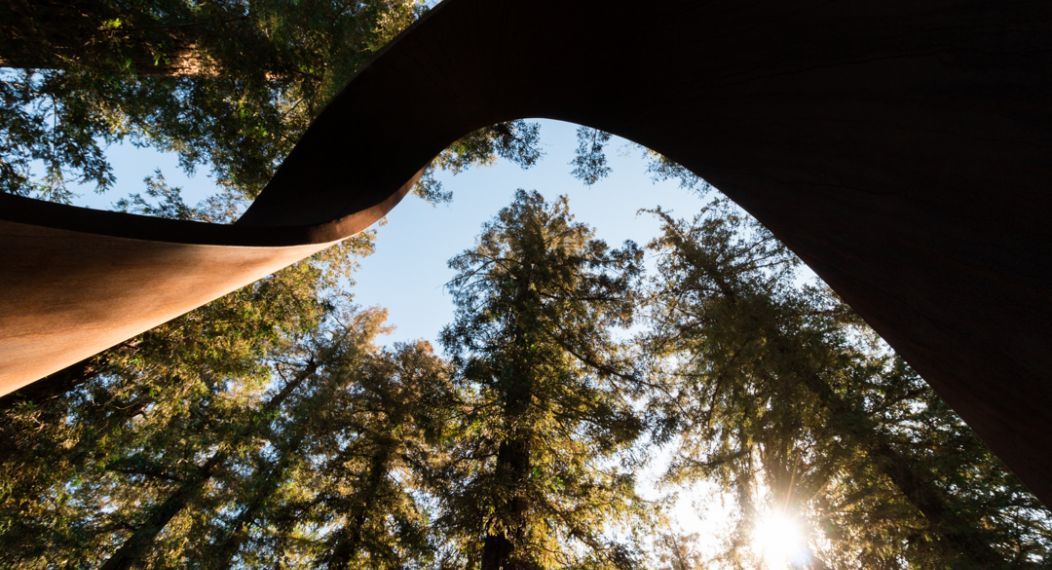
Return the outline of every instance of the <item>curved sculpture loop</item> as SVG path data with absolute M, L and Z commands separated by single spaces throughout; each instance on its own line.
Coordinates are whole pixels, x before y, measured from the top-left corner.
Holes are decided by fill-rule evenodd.
M 1052 197 L 1052 2 L 987 0 L 860 0 L 842 3 L 796 0 L 713 1 L 667 0 L 619 7 L 601 0 L 447 0 L 391 43 L 321 114 L 241 220 L 230 226 L 165 221 L 0 196 L 0 391 L 12 390 L 237 288 L 368 226 L 397 203 L 422 167 L 455 139 L 488 124 L 523 117 L 547 117 L 595 126 L 649 146 L 702 175 L 769 227 L 903 355 L 1047 504 L 1052 504 L 1052 382 L 1052 224 L 1047 219 Z

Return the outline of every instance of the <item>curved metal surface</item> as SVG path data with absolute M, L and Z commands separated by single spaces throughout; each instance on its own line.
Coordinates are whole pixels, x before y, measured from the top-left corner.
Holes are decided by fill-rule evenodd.
M 624 5 L 597 0 L 447 0 L 388 46 L 322 113 L 239 223 L 227 228 L 154 221 L 4 199 L 0 240 L 0 383 L 7 391 L 186 310 L 363 228 L 396 203 L 420 168 L 450 143 L 476 128 L 519 117 L 549 117 L 595 126 L 652 147 L 706 178 L 772 229 L 923 375 L 1046 504 L 1052 504 L 1051 384 L 1052 356 L 1052 227 L 1049 223 L 1052 137 L 1052 2 L 990 0 L 729 1 L 670 0 Z

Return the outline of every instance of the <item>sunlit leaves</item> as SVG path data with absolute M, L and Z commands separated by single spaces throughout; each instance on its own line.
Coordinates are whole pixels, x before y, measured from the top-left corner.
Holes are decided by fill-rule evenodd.
M 462 431 L 453 453 L 435 476 L 441 483 L 442 524 L 466 560 L 490 568 L 497 564 L 524 564 L 530 567 L 621 567 L 632 562 L 631 549 L 603 535 L 642 506 L 634 494 L 634 476 L 618 460 L 644 429 L 627 396 L 641 375 L 626 347 L 613 340 L 613 329 L 632 323 L 641 268 L 641 251 L 633 243 L 616 250 L 593 238 L 591 229 L 572 220 L 565 197 L 549 205 L 539 194 L 519 191 L 513 202 L 484 227 L 477 245 L 449 262 L 457 273 L 449 285 L 456 304 L 456 319 L 443 333 L 443 340 L 453 355 L 464 400 Z
M 731 566 L 750 560 L 748 529 L 765 511 L 777 508 L 800 518 L 810 553 L 831 567 L 963 567 L 969 564 L 1023 566 L 1047 559 L 1051 542 L 1036 529 L 1047 527 L 1048 516 L 981 446 L 975 436 L 900 359 L 883 346 L 856 316 L 824 288 L 799 283 L 794 270 L 799 262 L 767 232 L 719 201 L 688 222 L 657 210 L 664 230 L 650 246 L 660 255 L 654 283 L 653 330 L 648 339 L 649 352 L 664 368 L 663 387 L 651 400 L 660 418 L 657 436 L 675 443 L 678 452 L 666 477 L 674 483 L 702 479 L 717 481 L 736 502 L 741 518 L 724 559 Z M 1011 524 L 1003 517 L 1008 504 L 1028 505 L 1014 510 Z

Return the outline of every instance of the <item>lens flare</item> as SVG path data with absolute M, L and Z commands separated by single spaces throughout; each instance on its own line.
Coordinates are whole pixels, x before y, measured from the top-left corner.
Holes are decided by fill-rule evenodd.
M 794 517 L 787 513 L 780 511 L 770 511 L 760 516 L 753 529 L 752 540 L 752 548 L 755 554 L 762 559 L 765 566 L 768 570 L 781 570 L 796 567 L 807 567 L 809 552 L 801 525 Z

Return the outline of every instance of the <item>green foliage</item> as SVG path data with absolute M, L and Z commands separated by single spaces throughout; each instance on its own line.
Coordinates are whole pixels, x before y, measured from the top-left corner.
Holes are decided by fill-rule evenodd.
M 1049 514 L 984 448 L 976 437 L 903 362 L 874 340 L 870 331 L 827 290 L 795 283 L 797 260 L 764 229 L 748 221 L 725 204 L 717 203 L 688 223 L 657 210 L 664 230 L 651 246 L 660 253 L 655 292 L 654 332 L 648 340 L 651 357 L 666 359 L 665 387 L 652 401 L 662 417 L 659 439 L 674 442 L 679 450 L 668 475 L 674 482 L 713 477 L 733 493 L 739 512 L 737 537 L 726 558 L 736 564 L 749 559 L 748 532 L 760 512 L 777 507 L 798 513 L 809 522 L 811 555 L 836 568 L 906 567 L 929 568 L 1037 567 L 1050 562 Z
M 625 567 L 633 558 L 629 546 L 612 541 L 605 531 L 644 507 L 634 494 L 634 475 L 617 461 L 640 434 L 643 426 L 629 399 L 638 386 L 639 373 L 625 347 L 614 340 L 613 329 L 630 325 L 636 304 L 635 285 L 641 271 L 641 252 L 632 242 L 617 250 L 594 238 L 590 229 L 572 220 L 565 197 L 548 206 L 539 194 L 519 191 L 513 203 L 486 225 L 476 247 L 454 258 L 449 265 L 458 272 L 449 285 L 456 305 L 456 319 L 443 333 L 443 341 L 452 354 L 462 401 L 458 409 L 460 429 L 449 456 L 433 474 L 435 492 L 443 508 L 439 523 L 469 565 L 487 568 Z
M 633 243 L 612 249 L 572 217 L 565 197 L 549 204 L 536 192 L 521 192 L 484 228 L 475 246 L 450 261 L 456 316 L 441 336 L 450 358 L 439 357 L 425 341 L 378 348 L 377 339 L 386 329 L 383 310 L 353 308 L 348 289 L 357 259 L 372 250 L 371 234 L 360 235 L 0 400 L 0 567 L 207 568 L 244 567 L 415 568 L 741 568 L 760 563 L 749 541 L 752 528 L 768 509 L 790 510 L 804 521 L 812 568 L 1039 568 L 1052 562 L 1052 520 L 1048 511 L 1012 477 L 953 412 L 832 293 L 799 277 L 799 261 L 765 230 L 719 201 L 688 222 L 657 209 L 663 232 L 649 245 L 658 260 L 650 289 L 643 290 L 643 252 Z M 639 468 L 659 444 L 675 451 L 665 483 L 716 482 L 732 505 L 732 532 L 715 558 L 702 554 L 717 538 L 682 532 L 636 491 Z M 117 205 L 127 211 L 179 219 L 230 222 L 247 199 L 231 189 L 192 206 L 158 172 Z M 466 137 L 436 164 L 453 170 L 506 153 L 532 164 L 536 130 L 511 123 Z M 98 28 L 114 34 L 131 24 L 111 17 Z
M 673 180 L 677 181 L 681 188 L 703 195 L 712 190 L 712 186 L 707 182 L 682 165 L 659 153 L 650 149 L 644 149 L 643 156 L 647 163 L 647 169 L 653 181 L 660 181 Z
M 250 198 L 260 191 L 314 117 L 351 77 L 392 38 L 426 10 L 418 0 L 306 0 L 291 3 L 283 0 L 198 2 L 188 0 L 72 2 L 13 0 L 0 7 L 0 114 L 0 191 L 60 201 L 71 199 L 70 180 L 105 191 L 115 180 L 103 148 L 123 140 L 177 154 L 184 170 L 208 167 L 219 184 Z M 442 155 L 437 165 L 455 170 L 503 156 L 527 167 L 536 160 L 537 125 L 516 122 L 497 125 L 470 135 Z M 441 197 L 441 192 L 423 185 L 419 192 L 427 198 Z
M 445 437 L 453 393 L 448 364 L 433 354 L 429 343 L 419 342 L 385 351 L 350 376 L 356 381 L 353 389 L 342 392 L 326 414 L 315 418 L 325 426 L 314 456 L 323 457 L 310 488 L 318 493 L 317 524 L 340 524 L 325 541 L 325 548 L 316 561 L 330 568 L 354 567 L 401 568 L 426 565 L 435 555 L 436 547 L 429 528 L 429 514 L 413 493 L 420 485 L 420 473 L 431 460 L 431 446 Z
M 208 352 L 184 336 L 157 330 L 157 336 L 182 350 L 155 356 L 145 351 L 145 338 L 126 354 L 107 354 L 108 372 L 87 380 L 61 399 L 41 405 L 23 400 L 6 413 L 4 473 L 0 562 L 25 567 L 81 565 L 111 568 L 249 565 L 253 567 L 283 565 L 344 567 L 404 568 L 425 563 L 438 549 L 430 532 L 428 514 L 411 491 L 414 472 L 429 461 L 428 444 L 445 437 L 447 401 L 452 392 L 448 367 L 424 342 L 380 351 L 373 342 L 383 328 L 384 311 L 342 311 L 328 310 L 309 330 L 293 332 L 271 348 L 248 347 L 264 357 L 240 361 L 217 347 L 219 360 L 198 361 L 192 356 Z M 229 336 L 204 333 L 213 342 Z
M 590 186 L 609 175 L 611 170 L 606 161 L 605 146 L 611 138 L 611 134 L 597 129 L 585 127 L 579 127 L 577 131 L 578 144 L 574 159 L 570 162 L 573 167 L 572 174 L 586 184 Z
M 365 233 L 58 373 L 0 401 L 0 442 L 0 480 L 0 564 L 16 563 L 30 567 L 43 567 L 78 560 L 90 561 L 113 550 L 117 534 L 149 523 L 152 510 L 143 507 L 178 485 L 201 475 L 200 465 L 210 450 L 228 440 L 258 413 L 259 395 L 273 381 L 277 360 L 295 350 L 316 333 L 337 305 L 358 256 L 371 252 L 371 235 Z M 148 182 L 146 196 L 132 196 L 123 205 L 134 211 L 187 219 L 226 221 L 231 209 L 217 196 L 198 207 L 187 206 L 178 192 L 158 177 Z M 205 524 L 201 518 L 184 523 Z

